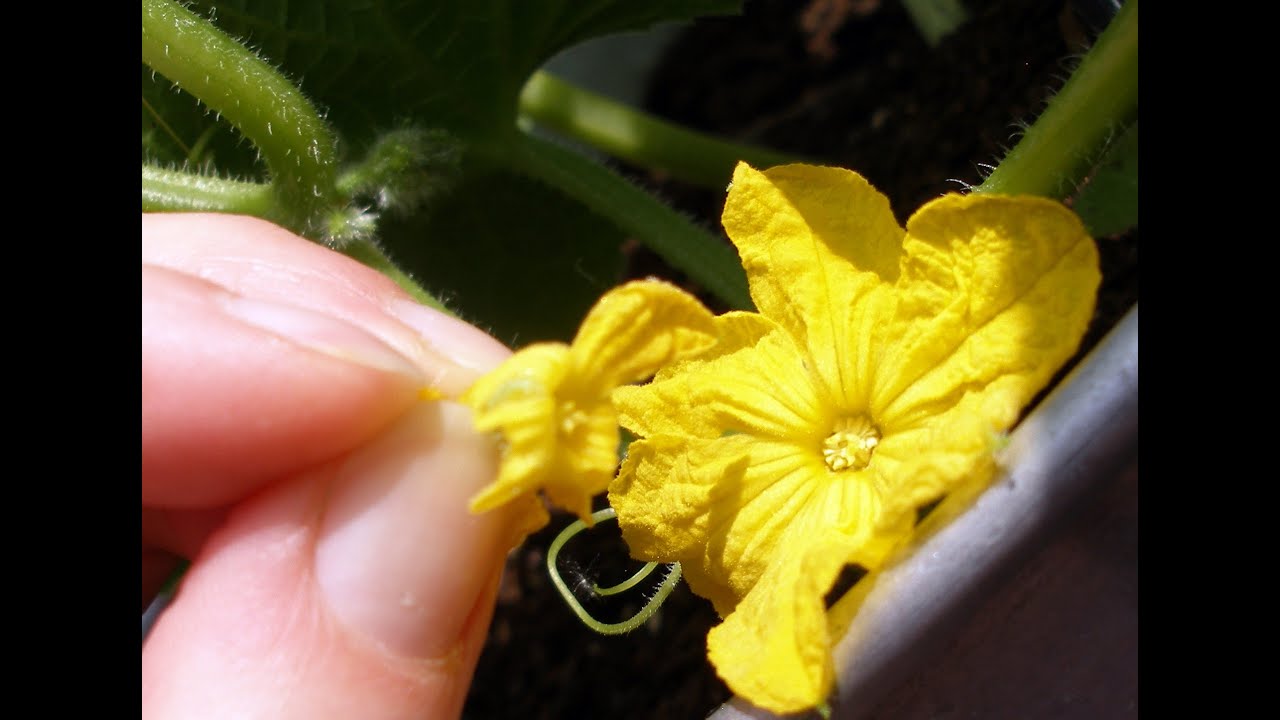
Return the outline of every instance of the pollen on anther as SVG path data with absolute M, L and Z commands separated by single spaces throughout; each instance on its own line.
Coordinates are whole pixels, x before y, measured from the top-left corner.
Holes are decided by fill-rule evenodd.
M 848 469 L 855 470 L 864 469 L 870 462 L 873 452 L 880 440 L 880 431 L 864 416 L 839 418 L 834 425 L 832 433 L 823 441 L 822 454 L 825 462 L 830 470 L 838 472 Z

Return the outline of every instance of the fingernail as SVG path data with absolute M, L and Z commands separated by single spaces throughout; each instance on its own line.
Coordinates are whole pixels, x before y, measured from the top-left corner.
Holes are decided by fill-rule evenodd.
M 389 305 L 389 311 L 402 322 L 412 328 L 438 350 L 462 366 L 482 372 L 487 372 L 498 366 L 510 355 L 511 351 L 489 335 L 473 326 L 425 306 L 407 300 L 393 300 Z
M 419 378 L 421 374 L 413 363 L 371 334 L 350 323 L 316 312 L 278 303 L 236 295 L 224 295 L 220 301 L 225 312 L 242 321 L 305 347 L 339 359 L 385 371 L 404 374 L 413 378 Z
M 467 511 L 467 498 L 496 474 L 496 449 L 491 439 L 474 433 L 467 408 L 445 401 L 419 405 L 376 443 L 352 456 L 340 469 L 326 509 L 316 553 L 316 578 L 335 616 L 351 630 L 359 632 L 395 655 L 414 658 L 445 658 L 454 650 L 504 555 L 501 513 L 474 516 Z

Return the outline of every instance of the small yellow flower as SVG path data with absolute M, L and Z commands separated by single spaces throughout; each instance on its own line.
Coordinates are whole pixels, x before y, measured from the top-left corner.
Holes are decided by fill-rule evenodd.
M 619 430 L 609 394 L 618 386 L 648 378 L 660 367 L 714 344 L 713 317 L 694 297 L 671 285 L 655 279 L 627 283 L 604 294 L 588 313 L 571 345 L 541 342 L 522 349 L 467 390 L 460 400 L 472 408 L 475 426 L 482 432 L 499 432 L 504 446 L 498 479 L 471 499 L 470 510 L 479 513 L 509 503 L 518 504 L 517 534 L 521 537 L 545 525 L 549 516 L 537 494 L 541 490 L 549 501 L 590 522 L 592 496 L 605 490 L 618 465 Z
M 1096 249 L 1076 216 L 1058 203 L 1041 198 L 951 194 L 926 204 L 901 229 L 885 198 L 854 172 L 795 164 L 761 172 L 739 165 L 726 202 L 723 224 L 740 253 L 758 313 L 730 313 L 716 319 L 722 339 L 712 350 L 663 369 L 648 386 L 619 388 L 613 396 L 622 424 L 639 436 L 608 493 L 632 555 L 644 560 L 681 562 L 691 589 L 711 600 L 724 621 L 708 634 L 708 655 L 729 687 L 755 704 L 781 714 L 824 703 L 833 686 L 832 634 L 823 598 L 847 562 L 878 569 L 912 531 L 917 508 L 969 482 L 987 482 L 994 474 L 993 443 L 1076 349 L 1089 322 L 1100 277 Z

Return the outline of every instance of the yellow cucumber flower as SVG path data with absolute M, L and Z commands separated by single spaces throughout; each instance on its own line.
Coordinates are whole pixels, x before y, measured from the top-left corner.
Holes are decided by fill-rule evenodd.
M 731 689 L 757 705 L 777 713 L 797 712 L 824 703 L 833 686 L 832 636 L 844 628 L 830 627 L 824 597 L 846 563 L 876 570 L 912 531 L 917 509 L 968 482 L 986 483 L 995 474 L 994 443 L 1076 349 L 1091 317 L 1100 278 L 1096 247 L 1075 215 L 1056 201 L 1033 197 L 946 195 L 923 206 L 901 229 L 884 197 L 853 171 L 793 164 L 761 172 L 739 164 L 726 201 L 722 222 L 740 254 L 759 313 L 729 313 L 716 319 L 721 340 L 713 349 L 664 369 L 647 386 L 619 388 L 613 397 L 622 425 L 638 435 L 608 495 L 632 554 L 641 560 L 681 562 L 691 590 L 712 600 L 723 621 L 708 634 L 709 658 Z
M 526 346 L 463 393 L 461 401 L 472 409 L 477 430 L 499 433 L 504 447 L 498 478 L 471 499 L 470 510 L 478 513 L 510 503 L 518 504 L 516 533 L 519 538 L 542 527 L 550 518 L 537 492 L 542 491 L 548 500 L 590 522 L 592 496 L 605 491 L 618 465 L 619 430 L 609 394 L 618 386 L 648 378 L 664 365 L 714 344 L 713 317 L 694 297 L 671 285 L 654 279 L 627 283 L 605 293 L 589 311 L 571 345 L 547 342 Z

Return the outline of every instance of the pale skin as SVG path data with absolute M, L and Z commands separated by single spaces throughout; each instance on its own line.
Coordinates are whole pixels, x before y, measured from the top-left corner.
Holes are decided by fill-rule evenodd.
M 458 718 L 490 620 L 503 560 L 513 538 L 503 509 L 477 516 L 467 512 L 467 499 L 496 476 L 496 442 L 472 431 L 468 410 L 452 402 L 420 400 L 423 386 L 453 397 L 510 354 L 506 348 L 476 328 L 416 304 L 382 274 L 261 220 L 230 215 L 142 215 L 142 603 L 145 608 L 180 557 L 192 562 L 179 591 L 141 650 L 143 717 Z

